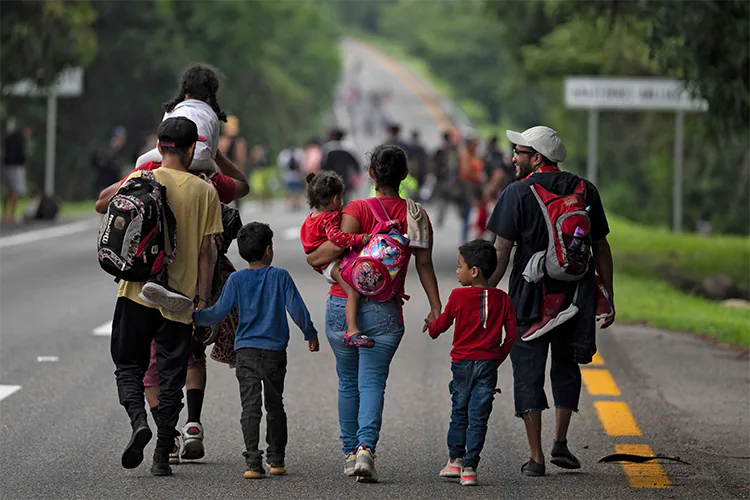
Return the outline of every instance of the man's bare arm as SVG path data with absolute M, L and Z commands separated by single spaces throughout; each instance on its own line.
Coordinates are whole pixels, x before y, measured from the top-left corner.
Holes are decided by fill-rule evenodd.
M 513 242 L 498 236 L 495 239 L 495 248 L 497 252 L 497 267 L 489 281 L 489 285 L 492 287 L 497 287 L 505 274 L 506 271 L 509 264 L 511 252 L 515 242 Z
M 610 246 L 606 238 L 600 240 L 594 241 L 592 246 L 595 268 L 597 273 L 601 279 L 603 285 L 609 296 L 612 306 L 613 312 L 615 311 L 614 304 L 613 275 L 613 260 Z M 608 318 L 601 323 L 601 328 L 607 328 L 614 322 L 615 314 Z
M 214 236 L 204 236 L 201 246 L 199 258 L 198 288 L 199 306 L 200 309 L 208 307 L 211 296 L 211 290 L 214 273 L 214 270 L 218 255 L 218 252 Z
M 219 150 L 216 155 L 215 160 L 222 174 L 232 178 L 235 182 L 236 189 L 235 192 L 235 200 L 246 196 L 249 192 L 249 185 L 246 177 L 240 168 L 237 166 L 230 160 Z
M 99 195 L 99 197 L 95 205 L 95 210 L 99 213 L 104 215 L 107 211 L 110 199 L 117 193 L 121 182 L 116 182 L 103 190 Z

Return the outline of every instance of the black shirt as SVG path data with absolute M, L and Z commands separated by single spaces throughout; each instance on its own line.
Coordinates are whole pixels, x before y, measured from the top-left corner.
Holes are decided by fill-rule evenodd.
M 3 166 L 10 166 L 25 165 L 26 161 L 26 154 L 25 139 L 21 131 L 19 130 L 8 135 L 5 140 Z
M 517 243 L 509 287 L 509 293 L 518 316 L 519 323 L 524 323 L 524 319 L 534 312 L 535 305 L 525 302 L 535 295 L 528 292 L 526 282 L 522 275 L 523 271 L 532 255 L 547 248 L 548 242 L 548 233 L 543 214 L 529 186 L 534 182 L 557 195 L 567 195 L 573 192 L 580 179 L 577 175 L 567 172 L 537 172 L 525 180 L 512 183 L 503 191 L 487 225 L 487 229 L 505 239 Z M 590 234 L 594 242 L 608 236 L 609 229 L 606 217 L 598 191 L 593 184 L 585 180 L 586 190 L 585 199 L 589 207 L 589 216 L 591 223 Z M 544 283 L 548 292 L 553 293 L 573 292 L 578 282 L 563 282 L 544 277 Z M 580 297 L 581 290 L 590 293 L 594 290 L 590 285 L 579 290 L 580 302 L 590 304 L 595 308 L 595 297 Z M 593 273 L 588 277 L 593 279 Z

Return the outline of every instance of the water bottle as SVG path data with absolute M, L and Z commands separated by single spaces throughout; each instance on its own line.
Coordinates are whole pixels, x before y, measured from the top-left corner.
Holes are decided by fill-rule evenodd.
M 581 247 L 583 238 L 586 234 L 585 229 L 579 226 L 577 226 L 574 232 L 572 240 L 568 247 L 570 251 L 575 252 L 579 251 Z

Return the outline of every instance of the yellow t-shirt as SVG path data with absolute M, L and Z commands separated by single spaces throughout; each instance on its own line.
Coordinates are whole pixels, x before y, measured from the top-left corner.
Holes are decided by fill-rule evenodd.
M 220 205 L 217 192 L 213 186 L 191 173 L 161 167 L 153 171 L 155 180 L 166 187 L 168 200 L 176 219 L 176 261 L 167 267 L 168 285 L 191 298 L 196 296 L 200 249 L 204 236 L 219 234 L 223 231 Z M 135 302 L 148 307 L 156 307 L 141 300 L 138 296 L 142 289 L 143 282 L 129 282 L 122 280 L 119 286 L 118 297 L 125 297 Z M 186 324 L 192 324 L 192 309 L 181 313 L 172 313 L 160 308 L 163 318 Z M 141 170 L 133 173 L 130 177 L 141 176 Z

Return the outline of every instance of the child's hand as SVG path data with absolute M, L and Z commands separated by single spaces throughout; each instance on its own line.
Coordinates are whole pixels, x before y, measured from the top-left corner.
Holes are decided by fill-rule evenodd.
M 365 246 L 368 244 L 371 239 L 372 235 L 370 234 L 364 234 L 362 240 L 362 245 Z
M 308 341 L 308 348 L 310 352 L 318 352 L 320 348 L 319 343 L 319 341 L 317 337 L 313 339 Z

